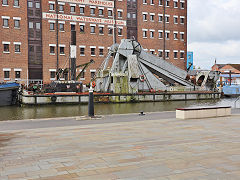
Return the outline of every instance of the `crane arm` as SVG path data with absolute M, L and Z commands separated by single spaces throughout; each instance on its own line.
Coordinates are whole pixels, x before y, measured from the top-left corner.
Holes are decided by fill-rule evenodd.
M 96 62 L 92 59 L 91 58 L 90 62 L 80 65 L 76 66 L 76 68 L 82 67 L 84 68 L 81 70 L 81 71 L 76 78 L 76 80 L 80 80 L 79 79 L 84 72 L 87 67 L 91 64 L 95 63 Z M 84 66 L 85 67 L 83 67 L 83 66 Z

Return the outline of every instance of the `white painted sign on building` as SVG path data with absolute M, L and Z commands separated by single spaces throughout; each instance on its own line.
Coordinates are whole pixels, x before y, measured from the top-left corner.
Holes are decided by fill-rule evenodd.
M 114 5 L 114 1 L 98 0 L 58 0 L 59 2 L 63 2 L 76 3 L 90 5 L 102 6 L 107 7 L 112 7 L 113 9 Z
M 72 58 L 76 58 L 76 53 L 77 55 L 76 51 L 77 53 L 76 45 L 70 45 L 70 57 Z
M 79 16 L 73 15 L 57 14 L 59 15 L 52 13 L 47 13 L 43 12 L 42 14 L 42 18 L 45 19 L 57 19 L 58 16 L 58 20 L 67 20 L 71 21 L 86 22 L 93 23 L 104 24 L 113 25 L 115 24 L 115 20 L 111 19 L 97 18 L 91 17 Z M 116 25 L 122 26 L 126 26 L 126 21 L 122 20 L 116 20 Z

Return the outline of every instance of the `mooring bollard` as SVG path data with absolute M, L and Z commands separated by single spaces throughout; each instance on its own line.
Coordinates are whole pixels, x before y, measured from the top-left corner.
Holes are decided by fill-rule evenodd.
M 90 87 L 89 91 L 89 95 L 88 110 L 88 116 L 90 117 L 94 117 L 94 100 L 93 89 L 94 88 Z

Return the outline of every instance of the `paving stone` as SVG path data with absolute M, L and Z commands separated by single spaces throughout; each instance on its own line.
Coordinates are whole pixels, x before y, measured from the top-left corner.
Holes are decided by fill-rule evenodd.
M 137 179 L 182 180 L 219 179 L 230 180 L 234 179 L 238 180 L 240 176 L 240 128 L 240 115 L 227 118 L 216 118 L 196 120 L 188 120 L 164 119 L 156 120 L 146 119 L 146 121 L 123 122 L 104 124 L 97 124 L 69 127 L 62 127 L 40 128 L 12 131 L 8 133 L 15 133 L 14 139 L 3 144 L 0 148 L 0 180 L 9 179 L 25 179 L 54 180 L 79 179 L 83 180 L 128 179 L 134 180 Z

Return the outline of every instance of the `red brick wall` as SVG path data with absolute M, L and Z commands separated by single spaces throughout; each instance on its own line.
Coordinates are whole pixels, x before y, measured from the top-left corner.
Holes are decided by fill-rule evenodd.
M 77 59 L 76 63 L 77 65 L 89 62 L 92 58 L 96 63 L 91 65 L 87 68 L 85 75 L 85 83 L 90 82 L 90 75 L 91 75 L 90 71 L 98 68 L 104 59 L 105 58 L 99 55 L 99 46 L 104 48 L 104 57 L 108 53 L 108 49 L 113 43 L 113 36 L 108 34 L 108 25 L 104 23 L 104 35 L 99 35 L 98 28 L 98 24 L 96 24 L 96 33 L 91 35 L 90 30 L 90 25 L 95 23 L 89 23 L 85 22 L 85 28 L 85 33 L 80 33 L 80 28 L 79 23 L 84 23 L 84 22 L 76 22 L 75 20 L 76 24 L 77 54 Z M 50 82 L 50 74 L 49 69 L 56 69 L 57 55 L 50 55 L 49 50 L 49 44 L 56 44 L 56 26 L 54 32 L 49 30 L 50 23 L 47 21 L 50 19 L 43 19 L 42 24 L 43 26 L 42 30 L 43 36 L 42 42 L 43 40 L 43 76 L 44 82 Z M 73 21 L 69 21 L 65 20 L 65 32 L 59 32 L 59 44 L 63 44 L 66 45 L 65 50 L 65 55 L 59 55 L 59 68 L 69 67 L 68 61 L 69 53 L 69 46 L 71 34 L 71 27 L 70 22 L 75 22 Z M 85 11 L 84 16 L 100 18 L 108 18 L 107 11 L 107 7 L 104 7 L 104 17 L 98 17 L 98 6 L 96 6 L 95 16 L 90 16 L 90 9 L 89 5 L 85 5 Z M 121 1 L 117 1 L 116 9 L 123 9 L 123 18 L 120 20 L 125 20 L 127 15 L 126 8 L 126 0 Z M 70 5 L 66 2 L 64 6 L 64 14 L 81 16 L 80 13 L 80 9 L 77 3 L 76 12 L 75 14 L 70 13 Z M 42 12 L 47 12 L 51 13 L 49 9 L 48 1 L 44 0 L 46 1 L 42 1 L 42 8 L 43 6 Z M 126 38 L 126 26 L 124 26 L 123 31 L 123 36 L 116 36 L 118 44 L 122 38 Z M 80 50 L 79 46 L 83 45 L 86 46 L 85 51 L 85 56 L 80 56 Z M 90 46 L 96 46 L 96 56 L 91 56 L 91 51 Z M 62 19 L 58 21 L 63 21 Z
M 9 22 L 9 28 L 3 28 L 3 21 L 2 17 L 0 17 L 1 18 L 0 23 L 0 81 L 3 80 L 4 76 L 3 68 L 9 68 L 11 69 L 10 76 L 11 80 L 15 80 L 15 75 L 14 68 L 21 69 L 22 69 L 21 75 L 21 79 L 26 79 L 27 77 L 28 61 L 28 35 L 27 30 L 28 26 L 27 19 L 27 1 L 18 1 L 20 2 L 19 7 L 13 7 L 13 0 L 8 0 L 8 6 L 3 6 L 1 0 L 0 11 L 1 16 L 3 16 L 8 16 L 10 17 Z M 3 53 L 3 46 L 2 41 L 10 42 L 10 47 L 9 45 L 10 53 Z M 21 18 L 20 23 L 20 29 L 18 29 L 14 28 L 14 21 L 13 17 L 19 17 Z M 19 53 L 15 53 L 15 49 L 14 42 L 21 42 L 21 47 L 20 45 L 21 52 Z
M 166 15 L 170 15 L 169 22 L 170 23 L 166 23 L 166 30 L 170 31 L 170 39 L 166 41 L 166 50 L 170 50 L 170 57 L 166 60 L 183 69 L 186 69 L 187 55 L 187 0 L 185 0 L 185 5 L 184 9 L 180 9 L 180 1 L 178 1 L 178 8 L 174 8 L 173 0 L 170 0 L 170 7 L 166 7 Z M 138 40 L 144 49 L 149 49 L 147 50 L 154 49 L 157 56 L 158 54 L 158 49 L 163 50 L 164 44 L 163 39 L 158 39 L 158 30 L 163 30 L 163 22 L 158 22 L 158 14 L 163 14 L 163 6 L 159 6 L 158 0 L 154 0 L 154 5 L 150 5 L 150 0 L 147 0 L 147 4 L 144 5 L 142 0 L 140 0 L 138 4 Z M 143 38 L 143 33 L 142 29 L 148 29 L 147 34 L 147 38 Z M 174 40 L 173 30 L 178 32 L 178 40 Z M 180 51 L 185 51 L 185 59 L 180 59 Z M 150 21 L 150 13 L 155 13 L 154 22 Z M 154 38 L 150 38 L 150 29 L 155 30 L 154 34 Z M 147 12 L 147 21 L 143 21 L 143 12 Z M 180 24 L 180 16 L 184 16 L 185 20 L 184 24 Z M 184 32 L 184 41 L 180 41 L 180 32 Z M 178 50 L 178 58 L 174 60 L 174 50 Z M 178 24 L 174 24 L 174 20 L 173 16 L 178 16 Z
M 27 1 L 20 1 L 20 8 L 13 8 L 13 0 L 9 0 L 9 6 L 0 6 L 1 16 L 10 16 L 9 25 L 10 28 L 2 28 L 2 20 L 1 18 L 0 45 L 0 79 L 3 79 L 3 68 L 11 68 L 11 78 L 15 78 L 14 68 L 22 68 L 21 79 L 27 79 L 28 59 L 28 38 L 27 5 Z M 80 34 L 79 22 L 76 22 L 77 42 L 77 65 L 85 63 L 92 59 L 96 62 L 86 70 L 85 79 L 85 83 L 89 82 L 90 78 L 90 70 L 97 69 L 102 62 L 108 51 L 108 49 L 113 43 L 113 36 L 107 34 L 108 26 L 106 23 L 104 29 L 104 36 L 98 34 L 98 24 L 96 24 L 96 34 L 90 34 L 90 25 L 95 23 L 85 23 L 85 34 Z M 166 50 L 170 50 L 170 58 L 166 60 L 184 69 L 186 68 L 187 40 L 187 0 L 185 0 L 185 9 L 173 8 L 173 1 L 170 0 L 170 7 L 166 7 L 166 14 L 170 15 L 170 23 L 166 25 L 166 30 L 170 30 L 170 40 L 166 40 Z M 143 5 L 142 0 L 138 0 L 138 40 L 145 49 L 155 49 L 155 53 L 157 54 L 159 49 L 163 50 L 163 40 L 158 39 L 158 30 L 163 30 L 163 23 L 158 22 L 158 14 L 163 14 L 163 7 L 158 5 L 158 0 L 154 1 L 155 5 L 150 5 L 150 0 L 147 0 L 147 5 Z M 43 79 L 45 83 L 50 82 L 50 74 L 49 69 L 56 69 L 56 64 L 57 60 L 56 49 L 55 50 L 55 55 L 50 55 L 50 51 L 49 44 L 56 44 L 56 24 L 55 27 L 55 31 L 50 31 L 49 28 L 50 24 L 47 19 L 42 19 L 42 35 L 43 57 Z M 65 55 L 59 55 L 59 67 L 62 68 L 68 67 L 69 48 L 70 38 L 70 22 L 74 22 L 66 20 L 65 23 L 65 32 L 59 32 L 59 44 L 65 44 Z M 116 9 L 123 9 L 123 18 L 120 20 L 127 20 L 127 0 L 116 1 Z M 154 39 L 150 39 L 148 30 L 148 38 L 144 39 L 142 36 L 142 29 L 155 29 Z M 3 54 L 3 48 L 2 41 L 6 41 L 10 42 L 10 54 Z M 20 30 L 13 27 L 13 17 L 21 17 L 21 26 Z M 180 52 L 178 52 L 178 59 L 173 59 L 173 50 L 183 50 L 185 53 L 185 59 L 180 59 Z M 49 11 L 49 0 L 42 0 L 42 12 L 53 13 Z M 178 38 L 180 38 L 180 31 L 185 33 L 184 41 L 177 40 L 173 40 L 173 31 L 178 31 Z M 13 42 L 21 42 L 21 54 L 15 54 Z M 118 43 L 122 39 L 127 37 L 127 30 L 126 26 L 123 26 L 123 36 L 116 38 Z M 64 8 L 64 14 L 71 14 L 69 3 L 66 2 Z M 96 46 L 96 56 L 90 56 L 90 46 Z M 83 45 L 86 46 L 85 51 L 85 56 L 80 56 L 80 50 L 79 45 Z M 85 16 L 91 17 L 89 5 L 85 5 Z M 143 23 L 142 12 L 148 12 L 148 21 Z M 99 56 L 99 46 L 104 46 L 104 57 Z M 149 17 L 149 13 L 155 13 L 155 17 L 154 22 L 150 22 Z M 76 6 L 76 13 L 71 15 L 76 15 L 80 16 L 80 12 L 79 3 Z M 178 23 L 176 26 L 173 22 L 173 15 L 178 15 Z M 184 25 L 180 25 L 180 16 L 185 16 L 185 21 Z M 108 18 L 107 11 L 108 7 L 104 7 L 104 17 L 100 18 Z M 94 17 L 98 17 L 98 6 L 96 6 L 96 12 Z

